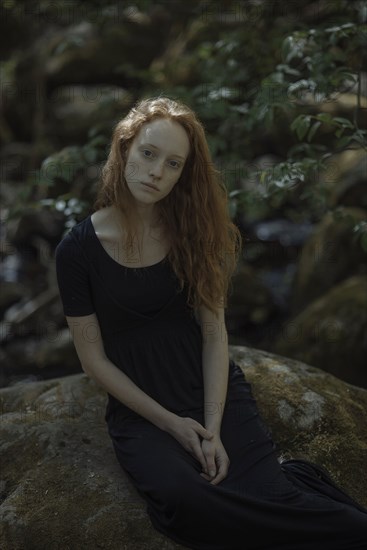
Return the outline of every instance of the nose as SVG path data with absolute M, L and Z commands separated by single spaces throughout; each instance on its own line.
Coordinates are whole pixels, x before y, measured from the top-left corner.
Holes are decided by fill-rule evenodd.
M 151 166 L 149 171 L 149 175 L 155 178 L 159 178 L 158 179 L 162 177 L 163 169 L 163 161 L 161 161 L 157 159 Z

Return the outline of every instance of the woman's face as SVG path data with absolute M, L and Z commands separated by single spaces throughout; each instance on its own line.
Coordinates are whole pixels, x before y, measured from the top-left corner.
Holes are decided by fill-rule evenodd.
M 146 204 L 151 204 L 159 201 L 169 194 L 181 175 L 184 165 L 189 153 L 190 145 L 186 131 L 179 123 L 163 118 L 159 118 L 143 125 L 131 144 L 128 152 L 125 173 L 125 177 L 129 190 L 137 201 Z M 149 187 L 148 184 L 155 187 Z

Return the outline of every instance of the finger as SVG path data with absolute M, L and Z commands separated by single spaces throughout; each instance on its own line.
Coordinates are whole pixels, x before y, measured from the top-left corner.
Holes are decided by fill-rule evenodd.
M 209 482 L 214 485 L 218 484 L 221 481 L 227 476 L 224 475 L 221 479 L 218 474 L 214 479 L 210 476 L 209 475 L 204 473 L 205 472 L 201 472 L 200 475 Z
M 208 459 L 208 456 L 206 460 L 207 462 L 207 472 L 211 478 L 215 477 L 217 470 L 216 466 L 213 460 L 212 459 Z
M 202 451 L 205 457 L 206 463 L 207 468 L 203 470 L 212 477 L 216 476 L 217 471 L 217 467 L 215 461 L 215 454 L 214 449 L 208 449 L 208 447 L 206 444 L 205 449 L 202 445 Z
M 209 481 L 210 481 L 214 478 L 207 473 L 202 471 L 200 474 L 201 475 L 206 479 Z
M 201 451 L 202 451 L 205 458 L 206 466 L 207 473 L 213 476 L 216 474 L 217 466 L 216 468 L 215 455 L 215 449 L 210 446 L 210 449 L 208 445 L 202 445 L 201 443 Z
M 206 469 L 203 469 L 203 473 L 205 474 L 207 479 L 209 480 L 213 479 L 216 475 L 216 466 L 213 467 L 213 465 L 208 466 L 210 465 L 209 464 L 207 460 L 207 465 L 208 465 Z
M 222 481 L 227 475 L 229 469 L 223 466 L 221 468 L 220 466 L 218 473 L 213 480 L 213 478 L 212 477 L 210 483 L 214 485 L 216 485 Z
M 226 476 L 224 474 L 223 476 L 219 475 L 217 476 L 213 479 L 214 478 L 210 478 L 210 482 L 212 485 L 216 485 L 222 481 Z
M 199 426 L 198 431 L 199 433 L 204 439 L 209 440 L 213 438 L 215 434 L 205 428 L 199 423 L 198 424 Z
M 198 443 L 193 445 L 193 452 L 195 457 L 200 463 L 202 467 L 203 471 L 208 471 L 206 458 L 205 457 L 201 447 L 200 443 Z

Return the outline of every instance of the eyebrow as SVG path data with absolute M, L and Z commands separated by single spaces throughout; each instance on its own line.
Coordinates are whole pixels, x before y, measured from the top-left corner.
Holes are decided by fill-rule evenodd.
M 150 143 L 146 143 L 144 142 L 140 144 L 142 145 L 140 146 L 149 146 L 157 150 L 160 148 Z M 185 157 L 183 157 L 180 155 L 174 153 L 168 156 L 173 156 L 179 158 L 184 161 L 185 159 Z

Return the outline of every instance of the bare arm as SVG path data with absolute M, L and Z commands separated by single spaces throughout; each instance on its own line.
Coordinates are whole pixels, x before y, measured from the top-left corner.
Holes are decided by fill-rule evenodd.
M 76 350 L 84 372 L 118 400 L 132 410 L 171 435 L 202 464 L 203 470 L 206 471 L 206 461 L 200 443 L 199 437 L 209 440 L 213 438 L 213 434 L 198 422 L 190 417 L 181 417 L 163 407 L 142 390 L 124 373 L 109 360 L 105 353 L 98 320 L 95 314 L 77 317 L 66 317 L 73 339 Z
M 164 431 L 169 431 L 177 416 L 163 407 L 156 401 L 139 388 L 130 378 L 110 361 L 105 353 L 98 320 L 95 314 L 85 316 L 75 317 L 66 317 L 67 322 L 70 329 L 75 347 L 84 372 L 118 400 L 135 412 L 148 420 Z
M 215 434 L 212 441 L 202 441 L 202 448 L 208 468 L 199 474 L 215 486 L 227 476 L 230 460 L 221 440 L 221 426 L 228 387 L 229 364 L 228 339 L 224 315 L 224 308 L 218 308 L 215 314 L 202 305 L 198 311 L 198 316 L 203 338 L 202 351 L 202 362 L 204 386 L 204 397 L 205 407 L 204 411 L 205 421 L 205 428 Z
M 204 386 L 205 416 L 205 427 L 214 433 L 220 434 L 222 417 L 228 389 L 229 359 L 228 346 L 228 336 L 225 324 L 224 312 L 224 308 L 218 308 L 218 316 L 216 316 L 205 307 L 203 305 L 199 310 L 199 319 L 203 336 L 202 359 Z

